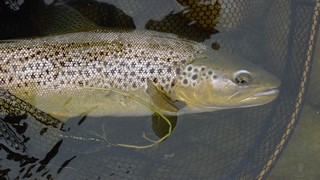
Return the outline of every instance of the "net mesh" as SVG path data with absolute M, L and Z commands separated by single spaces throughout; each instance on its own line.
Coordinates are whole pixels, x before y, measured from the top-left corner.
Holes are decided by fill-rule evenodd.
M 110 146 L 106 141 L 138 143 L 142 143 L 141 132 L 152 133 L 150 117 L 141 118 L 87 117 L 75 117 L 68 120 L 62 129 L 39 123 L 39 119 L 47 119 L 40 116 L 1 116 L 0 127 L 0 176 L 16 178 L 83 179 L 204 179 L 212 178 L 221 179 L 260 179 L 265 178 L 283 150 L 294 128 L 299 116 L 310 71 L 319 19 L 320 2 L 304 0 L 280 1 L 190 0 L 167 0 L 163 1 L 149 0 L 102 0 L 98 1 L 58 1 L 75 9 L 73 17 L 80 15 L 103 27 L 146 29 L 174 33 L 182 37 L 205 43 L 215 49 L 223 49 L 239 55 L 261 66 L 281 79 L 282 83 L 279 97 L 273 102 L 266 105 L 252 108 L 228 110 L 208 113 L 179 116 L 178 123 L 170 137 L 154 148 L 139 150 Z M 38 30 L 47 25 L 46 17 L 40 15 L 49 12 L 56 13 L 50 9 L 58 7 L 40 2 L 35 11 L 27 11 L 26 21 L 30 21 L 32 31 L 26 28 L 27 35 L 41 35 L 44 31 Z M 1 5 L 0 11 L 1 27 L 13 28 L 18 26 L 3 15 L 7 13 L 15 14 L 18 10 L 10 8 L 8 4 L 12 3 L 19 7 L 19 3 L 13 0 Z M 2 38 L 25 36 L 14 32 L 2 31 L 0 34 Z M 30 6 L 22 4 L 18 13 L 24 13 L 24 7 L 30 10 Z M 35 23 L 32 17 L 43 17 Z

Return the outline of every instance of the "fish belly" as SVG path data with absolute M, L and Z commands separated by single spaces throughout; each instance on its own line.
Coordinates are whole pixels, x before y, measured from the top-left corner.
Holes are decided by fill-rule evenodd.
M 22 90 L 20 88 L 20 92 L 13 92 L 18 97 L 33 105 L 43 111 L 55 117 L 62 119 L 67 119 L 71 117 L 84 116 L 144 116 L 151 115 L 152 111 L 149 105 L 150 100 L 147 94 L 142 90 L 138 92 L 124 92 L 124 94 L 120 94 L 116 92 L 104 90 L 93 90 L 86 88 L 75 88 L 71 90 L 69 89 L 63 89 L 51 91 L 49 90 L 45 90 L 40 93 L 35 91 L 32 95 L 28 89 L 29 94 L 25 95 L 21 94 Z M 147 102 L 147 104 L 142 104 L 140 100 L 143 100 L 143 102 Z

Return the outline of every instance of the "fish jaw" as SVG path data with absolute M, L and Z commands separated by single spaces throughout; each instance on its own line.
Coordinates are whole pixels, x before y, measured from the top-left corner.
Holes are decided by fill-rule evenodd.
M 192 103 L 186 103 L 186 106 L 179 110 L 178 115 L 195 113 L 212 112 L 220 110 L 228 109 L 243 108 L 259 106 L 267 104 L 275 100 L 277 97 L 280 91 L 275 88 L 271 88 L 273 89 L 267 89 L 267 90 L 256 93 L 246 98 L 241 100 L 238 102 L 234 102 L 234 106 L 230 105 L 228 106 L 224 105 L 220 105 L 212 106 L 210 104 Z M 236 105 L 237 103 L 241 103 L 241 105 Z

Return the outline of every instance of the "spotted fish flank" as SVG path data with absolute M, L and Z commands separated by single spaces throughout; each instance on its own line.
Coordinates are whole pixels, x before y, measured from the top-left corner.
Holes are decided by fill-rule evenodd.
M 150 31 L 135 31 L 124 32 L 106 31 L 82 32 L 59 35 L 27 40 L 15 40 L 0 44 L 0 86 L 16 96 L 46 112 L 58 116 L 75 116 L 85 113 L 95 116 L 109 115 L 118 116 L 131 116 L 150 115 L 152 111 L 133 100 L 114 93 L 80 88 L 86 86 L 112 89 L 135 95 L 155 105 L 165 113 L 179 114 L 212 111 L 221 109 L 254 106 L 264 104 L 274 99 L 278 92 L 276 88 L 280 85 L 279 80 L 270 74 L 238 57 L 220 52 L 216 53 L 199 43 L 179 38 L 175 35 Z M 180 102 L 186 105 L 177 109 L 173 103 Z M 250 77 L 250 81 L 244 77 Z
M 102 87 L 109 88 L 117 88 L 123 90 L 129 90 L 147 87 L 147 78 L 156 79 L 159 84 L 169 90 L 176 73 L 180 73 L 180 69 L 193 59 L 194 50 L 199 51 L 204 49 L 204 46 L 187 42 L 181 42 L 173 36 L 165 37 L 147 32 L 124 33 L 120 35 L 113 33 L 109 33 L 107 37 L 98 40 L 103 34 L 99 32 L 96 33 L 77 33 L 69 35 L 69 38 L 65 39 L 60 36 L 49 37 L 38 40 L 22 41 L 17 44 L 3 44 L 0 48 L 0 53 L 5 56 L 1 58 L 1 66 L 0 73 L 7 76 L 1 76 L 1 83 L 8 88 L 23 88 L 29 85 L 37 84 L 44 87 L 58 89 L 61 87 L 71 84 Z M 153 38 L 148 45 L 134 44 L 140 37 L 148 37 L 153 36 Z M 15 72 L 21 76 L 8 76 L 7 72 Z M 164 42 L 165 38 L 169 38 L 171 45 L 169 46 Z M 71 42 L 78 38 L 80 42 Z M 121 38 L 128 42 L 122 43 Z M 52 71 L 52 69 L 59 69 L 59 71 Z M 157 56 L 154 56 L 154 52 L 157 52 Z M 12 59 L 17 60 L 13 64 Z M 104 78 L 93 78 L 98 76 Z M 79 76 L 82 78 L 74 78 Z M 146 38 L 145 41 L 150 41 Z

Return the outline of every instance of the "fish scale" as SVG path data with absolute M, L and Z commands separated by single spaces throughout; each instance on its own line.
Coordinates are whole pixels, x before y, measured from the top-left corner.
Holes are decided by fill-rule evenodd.
M 156 79 L 159 84 L 168 91 L 179 70 L 192 60 L 195 52 L 205 48 L 204 46 L 187 41 L 177 40 L 177 37 L 161 33 L 136 32 L 126 33 L 122 33 L 120 37 L 114 33 L 95 32 L 93 33 L 77 33 L 48 37 L 32 40 L 23 40 L 19 42 L 0 44 L 0 53 L 1 67 L 0 71 L 1 79 L 1 86 L 7 89 L 15 88 L 17 90 L 35 84 L 37 89 L 46 88 L 50 88 L 59 89 L 63 87 L 72 88 L 77 88 L 82 85 L 109 88 L 115 88 L 127 91 L 140 88 L 147 89 L 147 79 Z M 7 72 L 17 72 L 9 75 Z M 143 42 L 149 40 L 149 43 Z M 15 62 L 11 63 L 14 58 Z

